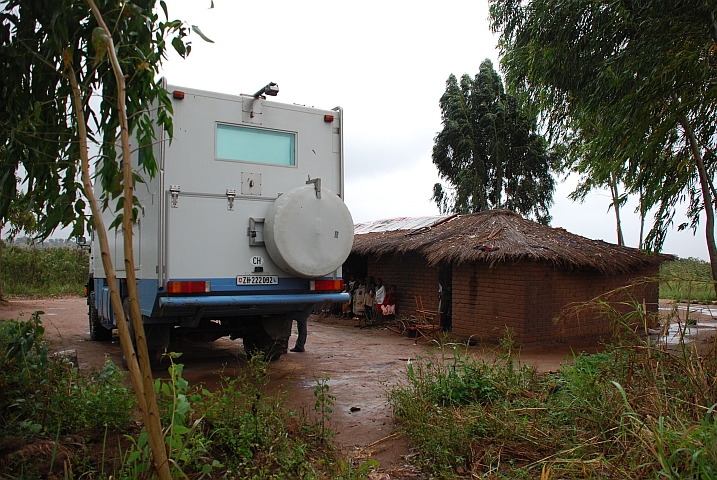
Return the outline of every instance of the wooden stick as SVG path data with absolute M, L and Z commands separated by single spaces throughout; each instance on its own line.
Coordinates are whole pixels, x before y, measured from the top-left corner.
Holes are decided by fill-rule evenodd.
M 401 435 L 402 432 L 396 432 L 374 442 L 369 444 L 362 448 L 369 448 L 397 436 Z

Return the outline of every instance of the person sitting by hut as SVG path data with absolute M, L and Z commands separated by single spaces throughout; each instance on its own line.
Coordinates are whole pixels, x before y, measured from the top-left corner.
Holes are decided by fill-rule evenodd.
M 354 283 L 353 279 L 345 284 L 344 292 L 349 293 L 349 300 L 341 305 L 341 318 L 350 318 L 353 316 L 352 313 L 354 293 Z
M 352 298 L 353 304 L 353 313 L 355 320 L 363 316 L 365 308 L 364 302 L 365 300 L 365 293 L 366 289 L 365 284 L 365 280 L 358 280 L 358 285 L 355 290 Z
M 364 309 L 366 317 L 368 321 L 372 321 L 374 317 L 374 309 L 375 285 L 373 279 L 373 277 L 369 277 L 368 281 L 366 285 L 366 289 L 364 299 Z
M 384 316 L 395 315 L 396 311 L 396 307 L 398 302 L 398 296 L 397 289 L 396 285 L 391 285 L 386 293 L 381 309 Z
M 382 313 L 382 306 L 384 302 L 386 293 L 386 289 L 383 285 L 381 278 L 377 278 L 376 283 L 376 288 L 374 296 L 374 304 L 376 316 L 375 318 L 378 319 Z

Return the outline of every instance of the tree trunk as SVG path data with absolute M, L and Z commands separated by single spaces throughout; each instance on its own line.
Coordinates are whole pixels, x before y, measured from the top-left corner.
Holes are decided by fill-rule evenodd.
M 687 117 L 683 116 L 681 120 L 688 142 L 689 147 L 697 168 L 702 194 L 706 219 L 706 237 L 714 289 L 717 295 L 717 246 L 715 242 L 715 223 L 714 200 L 711 193 L 707 171 L 695 136 Z
M 645 208 L 644 200 L 642 190 L 640 187 L 639 197 L 640 207 L 640 226 L 639 243 L 638 248 L 642 250 L 644 247 L 643 242 L 644 244 L 644 233 L 645 219 L 647 212 Z
M 141 412 L 146 422 L 146 405 L 139 367 L 134 354 L 126 321 L 122 309 L 122 301 L 118 290 L 116 273 L 111 259 L 109 243 L 99 204 L 94 194 L 89 171 L 89 162 L 87 150 L 87 132 L 84 118 L 82 97 L 73 67 L 67 66 L 73 93 L 73 106 L 77 120 L 83 189 L 91 209 L 93 222 L 99 240 L 101 258 L 106 274 L 110 295 L 111 304 L 114 311 L 122 348 L 126 358 L 131 380 L 137 396 Z
M 121 134 L 124 186 L 123 221 L 124 252 L 126 272 L 126 280 L 130 304 L 130 316 L 134 331 L 147 411 L 147 421 L 146 425 L 149 443 L 153 453 L 156 472 L 161 480 L 171 480 L 171 474 L 154 389 L 154 380 L 152 374 L 142 316 L 140 309 L 134 265 L 132 234 L 133 221 L 132 217 L 133 207 L 133 175 L 130 157 L 129 135 L 125 101 L 125 78 L 118 60 L 111 33 L 93 0 L 87 0 L 98 23 L 107 34 L 108 54 L 117 84 L 117 95 Z
M 610 187 L 613 203 L 613 207 L 615 212 L 616 222 L 617 244 L 624 247 L 624 240 L 623 233 L 621 227 L 621 222 L 619 208 L 620 210 L 619 199 L 619 195 L 617 183 L 618 183 L 617 178 L 614 172 L 611 172 L 611 176 Z

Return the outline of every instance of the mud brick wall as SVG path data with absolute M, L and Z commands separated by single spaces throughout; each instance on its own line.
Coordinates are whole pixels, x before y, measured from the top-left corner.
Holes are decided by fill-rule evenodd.
M 613 276 L 608 276 L 592 271 L 563 271 L 542 262 L 523 261 L 513 264 L 507 263 L 488 268 L 488 264 L 478 263 L 455 266 L 453 270 L 453 333 L 457 335 L 495 341 L 504 336 L 506 327 L 513 329 L 514 340 L 519 343 L 576 339 L 609 339 L 612 331 L 611 319 L 596 310 L 584 310 L 579 315 L 568 318 L 561 324 L 555 324 L 554 319 L 560 315 L 564 308 L 576 302 L 584 302 L 607 292 L 635 283 L 636 279 L 657 276 L 658 270 L 656 266 L 643 271 Z M 634 301 L 646 303 L 648 311 L 656 315 L 658 304 L 658 283 L 652 283 L 632 287 L 626 291 L 617 292 L 609 298 L 610 304 L 622 311 L 632 310 Z
M 385 286 L 396 284 L 399 295 L 399 306 L 396 313 L 403 318 L 415 313 L 415 296 L 420 294 L 425 309 L 438 310 L 438 267 L 429 267 L 424 257 L 414 254 L 397 255 L 385 255 L 378 258 L 370 257 L 368 261 L 368 275 L 374 277 L 374 279 L 381 278 Z

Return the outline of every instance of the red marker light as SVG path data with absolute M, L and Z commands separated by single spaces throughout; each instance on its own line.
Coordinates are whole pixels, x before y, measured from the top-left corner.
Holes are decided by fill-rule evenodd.
M 324 121 L 328 123 L 330 123 L 334 121 L 334 115 L 332 115 L 326 114 L 328 115 L 324 115 Z
M 201 293 L 210 292 L 211 288 L 210 281 L 169 281 L 167 284 L 167 293 Z
M 182 91 L 175 90 L 174 92 L 173 90 L 173 98 L 176 99 L 184 99 L 185 95 L 186 94 Z
M 344 288 L 344 280 L 311 280 L 309 283 L 309 289 L 312 291 L 342 291 Z

